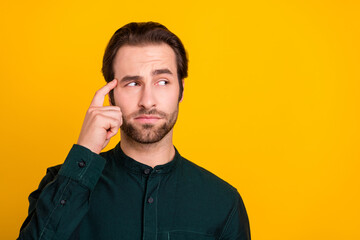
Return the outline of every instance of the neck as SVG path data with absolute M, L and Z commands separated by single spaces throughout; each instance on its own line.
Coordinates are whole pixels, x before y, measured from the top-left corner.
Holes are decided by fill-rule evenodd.
M 158 142 L 150 144 L 145 144 L 139 143 L 135 141 L 128 137 L 125 133 L 121 131 L 121 140 L 120 145 L 123 152 L 128 156 L 139 162 L 152 167 L 153 168 L 158 165 L 162 165 L 168 163 L 174 158 L 175 154 L 175 150 L 172 142 L 172 138 L 173 130 L 171 130 L 163 139 Z

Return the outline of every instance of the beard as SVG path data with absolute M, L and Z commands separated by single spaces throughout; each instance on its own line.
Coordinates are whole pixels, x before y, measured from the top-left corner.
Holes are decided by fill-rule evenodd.
M 123 122 L 120 128 L 127 136 L 136 142 L 143 144 L 150 144 L 158 142 L 164 138 L 173 128 L 176 122 L 178 114 L 178 106 L 175 111 L 169 114 L 153 109 L 151 110 L 141 109 L 137 112 L 134 113 L 127 116 L 123 116 Z M 166 121 L 157 127 L 155 124 L 145 124 L 137 125 L 130 122 L 129 120 L 141 115 L 154 115 L 160 117 Z

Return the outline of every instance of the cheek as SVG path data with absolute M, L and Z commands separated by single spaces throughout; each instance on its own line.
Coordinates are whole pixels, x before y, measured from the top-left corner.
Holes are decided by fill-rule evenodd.
M 168 112 L 172 112 L 173 111 L 178 107 L 179 99 L 179 94 L 177 91 L 176 93 L 170 94 L 168 94 L 163 98 L 162 105 L 167 108 Z

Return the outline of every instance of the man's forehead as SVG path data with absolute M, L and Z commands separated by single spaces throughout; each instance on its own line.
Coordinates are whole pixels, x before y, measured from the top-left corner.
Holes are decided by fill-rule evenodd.
M 164 59 L 171 60 L 175 60 L 175 54 L 173 50 L 169 45 L 165 44 L 157 44 L 155 45 L 136 46 L 132 46 L 126 45 L 121 47 L 118 51 L 115 57 L 115 61 L 124 60 L 133 61 L 137 62 L 137 61 L 141 62 L 149 60 L 149 61 L 153 60 L 154 61 L 160 61 Z
M 125 77 L 131 76 L 135 76 L 139 77 L 144 76 L 152 76 L 164 73 L 171 75 L 177 79 L 176 69 L 177 69 L 176 63 L 176 59 L 174 50 L 168 45 L 164 43 L 159 44 L 153 44 L 137 46 L 127 45 L 121 47 L 118 51 L 115 57 L 113 65 L 114 73 L 116 78 L 121 79 Z

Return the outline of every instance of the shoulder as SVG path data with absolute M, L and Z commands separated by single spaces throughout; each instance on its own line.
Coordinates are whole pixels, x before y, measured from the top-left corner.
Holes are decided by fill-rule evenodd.
M 185 184 L 188 184 L 195 188 L 203 194 L 207 194 L 213 197 L 218 197 L 225 200 L 230 202 L 237 201 L 239 195 L 237 189 L 230 184 L 213 173 L 187 159 L 182 157 L 181 171 Z
M 213 221 L 215 226 L 223 225 L 233 213 L 241 201 L 241 197 L 236 188 L 213 173 L 186 159 L 182 158 L 176 171 L 177 179 L 176 190 L 178 194 L 179 202 L 183 203 L 182 208 L 187 209 L 189 204 L 192 209 L 196 209 L 196 213 L 201 220 L 205 215 L 209 222 Z
M 230 184 L 213 173 L 206 169 L 183 157 L 182 156 L 183 161 L 182 162 L 182 167 L 186 173 L 190 175 L 193 179 L 194 180 L 198 180 L 201 182 L 205 182 L 213 187 L 217 186 L 228 190 L 231 191 L 236 191 L 236 188 L 234 187 Z

